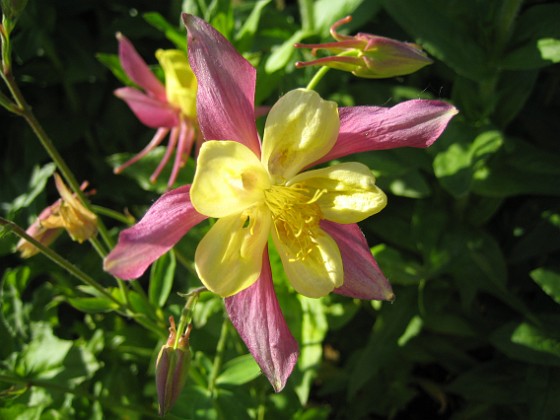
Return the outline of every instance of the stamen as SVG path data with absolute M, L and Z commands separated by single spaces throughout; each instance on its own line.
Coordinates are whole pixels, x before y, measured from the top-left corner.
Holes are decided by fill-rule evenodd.
M 308 255 L 312 253 L 316 245 L 313 239 L 317 228 L 322 217 L 322 213 L 317 202 L 327 191 L 323 189 L 313 191 L 306 187 L 300 184 L 296 184 L 289 186 L 273 186 L 264 192 L 265 201 L 272 215 L 275 230 L 278 236 L 288 245 L 291 250 L 295 252 L 295 256 L 288 260 L 292 261 L 304 260 Z

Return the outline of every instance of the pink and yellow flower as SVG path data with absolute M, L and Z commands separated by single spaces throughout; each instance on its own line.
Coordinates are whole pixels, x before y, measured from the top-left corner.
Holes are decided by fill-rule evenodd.
M 51 205 L 44 209 L 26 231 L 26 233 L 47 247 L 56 239 L 64 228 L 73 240 L 81 243 L 93 237 L 97 232 L 97 216 L 85 207 L 75 195 L 68 188 L 64 183 L 58 174 L 54 173 L 55 184 L 61 198 L 56 201 Z M 23 239 L 18 242 L 16 249 L 19 251 L 22 258 L 29 258 L 37 254 L 40 251 L 35 246 Z M 86 189 L 89 183 L 85 182 L 81 185 L 82 191 Z
M 274 292 L 268 250 L 268 238 L 272 237 L 290 282 L 298 292 L 311 297 L 324 296 L 331 291 L 356 298 L 390 300 L 394 297 L 390 285 L 375 261 L 357 222 L 381 210 L 385 204 L 385 195 L 375 185 L 375 179 L 364 165 L 348 163 L 307 170 L 320 163 L 358 152 L 403 147 L 427 147 L 438 138 L 457 111 L 454 107 L 441 101 L 413 100 L 388 108 L 371 106 L 338 108 L 334 102 L 326 101 L 313 91 L 298 89 L 287 93 L 272 108 L 267 118 L 262 143 L 256 128 L 254 100 L 256 71 L 223 36 L 202 20 L 190 15 L 184 15 L 188 36 L 189 60 L 198 82 L 197 107 L 200 128 L 206 141 L 201 148 L 193 184 L 170 191 L 157 200 L 138 224 L 122 232 L 116 247 L 105 260 L 105 269 L 116 276 L 129 280 L 141 276 L 150 264 L 166 252 L 195 225 L 208 217 L 219 218 L 199 244 L 195 257 L 196 269 L 202 281 L 208 288 L 225 297 L 226 309 L 233 324 L 276 391 L 282 390 L 297 360 L 298 347 L 286 324 Z
M 115 169 L 115 173 L 119 173 L 145 156 L 154 149 L 169 135 L 169 140 L 166 152 L 150 179 L 154 183 L 175 151 L 175 156 L 172 170 L 168 183 L 168 187 L 172 187 L 177 177 L 180 168 L 184 166 L 191 152 L 193 144 L 199 135 L 196 119 L 196 98 L 197 84 L 196 79 L 188 63 L 186 54 L 179 50 L 157 50 L 156 56 L 163 70 L 165 78 L 165 86 L 158 80 L 127 38 L 121 34 L 117 34 L 119 45 L 119 55 L 122 67 L 130 79 L 144 91 L 131 87 L 124 87 L 116 90 L 115 95 L 125 101 L 140 121 L 148 127 L 157 128 L 155 135 L 146 147 L 131 159 Z

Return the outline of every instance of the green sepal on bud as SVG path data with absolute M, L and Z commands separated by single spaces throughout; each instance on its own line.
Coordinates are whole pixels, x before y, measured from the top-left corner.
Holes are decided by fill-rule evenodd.
M 337 55 L 319 58 L 311 61 L 295 63 L 297 68 L 319 65 L 350 72 L 356 76 L 366 78 L 386 78 L 410 74 L 433 62 L 418 45 L 411 43 L 398 41 L 390 38 L 364 33 L 359 33 L 354 36 L 348 36 L 337 33 L 336 29 L 340 26 L 351 21 L 351 15 L 332 24 L 330 32 L 336 42 L 317 44 L 295 44 L 295 48 L 311 48 L 314 55 L 320 50 L 325 50 Z
M 156 363 L 156 386 L 158 397 L 159 413 L 162 417 L 170 410 L 177 400 L 187 379 L 192 356 L 189 347 L 189 337 L 191 329 L 191 325 L 188 326 L 184 334 L 177 341 L 177 332 L 173 317 L 169 317 L 170 324 L 168 342 L 163 345 L 159 353 Z

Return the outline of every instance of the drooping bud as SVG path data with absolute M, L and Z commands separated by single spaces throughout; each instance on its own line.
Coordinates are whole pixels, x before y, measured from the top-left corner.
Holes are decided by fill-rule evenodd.
M 81 243 L 97 234 L 97 219 L 96 215 L 86 208 L 75 195 L 71 193 L 58 174 L 54 174 L 55 182 L 58 191 L 61 197 L 60 205 L 57 210 L 47 218 L 41 221 L 41 225 L 48 229 L 64 228 L 73 240 Z
M 84 207 L 78 200 L 67 188 L 57 174 L 55 174 L 55 182 L 61 198 L 57 200 L 51 205 L 44 209 L 25 232 L 44 245 L 49 246 L 58 236 L 62 231 L 62 229 L 66 229 L 72 238 L 80 243 L 93 236 L 96 232 L 97 227 L 96 222 L 96 216 Z M 37 254 L 39 251 L 35 246 L 23 239 L 18 242 L 16 249 L 19 251 L 22 258 L 29 258 Z M 82 191 L 87 188 L 88 183 L 84 182 L 80 187 Z
M 341 35 L 335 31 L 338 27 L 353 20 L 350 15 L 332 24 L 330 32 L 337 42 L 318 44 L 295 44 L 295 48 L 310 48 L 315 56 L 318 50 L 326 50 L 336 55 L 320 58 L 306 62 L 296 62 L 296 68 L 318 65 L 325 66 L 349 72 L 359 77 L 370 78 L 386 78 L 410 74 L 416 71 L 432 62 L 418 45 L 411 43 L 398 41 L 390 38 L 364 33 L 359 33 L 354 36 Z
M 169 318 L 170 325 L 167 343 L 163 345 L 159 353 L 156 363 L 156 387 L 158 396 L 159 412 L 161 416 L 165 415 L 172 407 L 179 396 L 187 378 L 191 360 L 191 353 L 189 347 L 189 337 L 191 329 L 191 325 L 189 324 L 184 334 L 177 339 L 177 331 L 173 317 Z

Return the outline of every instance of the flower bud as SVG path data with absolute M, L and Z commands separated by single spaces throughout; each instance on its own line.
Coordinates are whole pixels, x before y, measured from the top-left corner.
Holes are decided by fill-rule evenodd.
M 187 378 L 191 360 L 191 353 L 189 347 L 188 339 L 190 334 L 191 326 L 189 325 L 184 335 L 177 340 L 177 333 L 173 317 L 169 317 L 170 324 L 168 342 L 163 345 L 159 353 L 156 363 L 156 387 L 158 396 L 159 412 L 161 416 L 165 415 L 173 406 L 181 392 Z
M 388 38 L 365 33 L 359 33 L 354 36 L 348 36 L 337 33 L 336 29 L 340 26 L 351 21 L 351 15 L 334 23 L 329 32 L 338 42 L 319 44 L 295 44 L 295 48 L 312 48 L 312 52 L 315 56 L 318 50 L 326 50 L 337 55 L 325 57 L 307 62 L 297 62 L 295 66 L 299 68 L 309 66 L 320 65 L 350 72 L 358 77 L 371 78 L 386 78 L 410 74 L 433 62 L 431 61 L 417 44 L 402 42 Z

